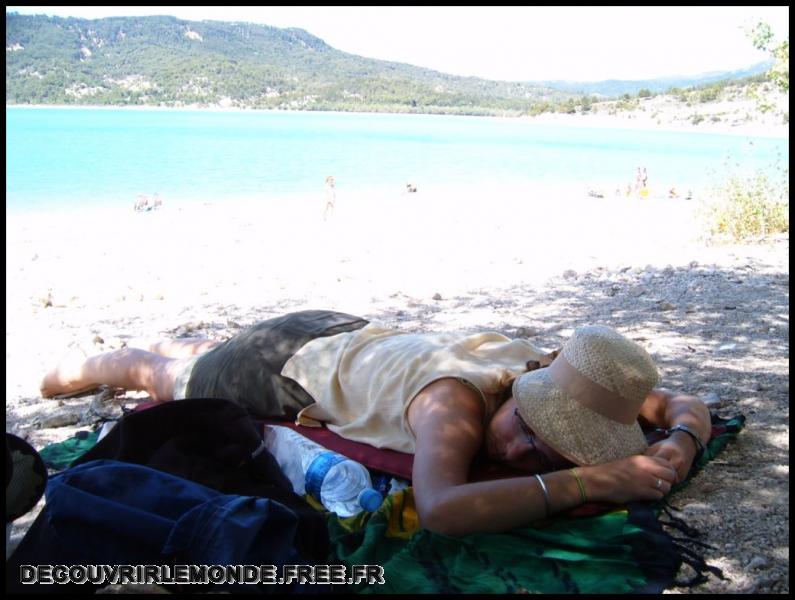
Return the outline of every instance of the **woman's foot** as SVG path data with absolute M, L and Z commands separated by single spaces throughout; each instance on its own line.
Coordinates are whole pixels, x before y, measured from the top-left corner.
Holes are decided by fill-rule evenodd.
M 52 397 L 59 394 L 74 394 L 97 387 L 102 384 L 130 391 L 145 391 L 153 400 L 164 401 L 173 399 L 175 377 L 185 368 L 188 359 L 174 359 L 136 348 L 124 348 L 88 357 L 72 354 L 46 375 L 41 382 L 40 389 L 43 397 Z
M 50 398 L 60 395 L 74 395 L 97 388 L 100 384 L 86 379 L 84 375 L 84 368 L 87 358 L 81 351 L 74 351 L 62 360 L 57 367 L 45 375 L 40 385 L 41 397 Z

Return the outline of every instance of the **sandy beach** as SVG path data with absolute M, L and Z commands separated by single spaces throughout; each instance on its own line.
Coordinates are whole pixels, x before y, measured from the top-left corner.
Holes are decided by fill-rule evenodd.
M 692 247 L 699 233 L 692 216 L 697 204 L 683 200 L 593 199 L 577 188 L 507 187 L 502 189 L 424 188 L 420 193 L 386 195 L 338 194 L 336 214 L 324 223 L 321 199 L 308 198 L 287 202 L 267 198 L 258 203 L 231 200 L 197 205 L 167 205 L 157 211 L 135 213 L 132 208 L 7 216 L 8 372 L 20 374 L 37 362 L 31 378 L 9 377 L 7 394 L 35 394 L 36 376 L 80 337 L 85 352 L 111 348 L 133 336 L 170 336 L 181 323 L 206 320 L 223 306 L 249 310 L 261 307 L 325 307 L 369 316 L 388 306 L 399 310 L 402 297 L 424 302 L 470 294 L 499 294 L 515 285 L 537 285 L 567 270 L 688 263 L 695 255 Z M 120 321 L 135 329 L 117 331 Z M 92 343 L 97 335 L 107 343 Z
M 24 436 L 39 448 L 95 425 L 87 411 L 91 396 L 65 401 L 41 400 L 37 390 L 42 375 L 70 352 L 94 353 L 161 338 L 186 335 L 225 339 L 258 320 L 303 308 L 330 308 L 359 315 L 410 331 L 495 330 L 510 336 L 526 336 L 544 348 L 558 348 L 576 326 L 590 322 L 605 322 L 644 344 L 659 364 L 664 386 L 702 395 L 722 414 L 746 413 L 749 423 L 739 439 L 672 501 L 715 549 L 705 551 L 708 563 L 723 568 L 727 581 L 714 578 L 688 592 L 788 592 L 788 318 L 788 235 L 745 246 L 704 244 L 696 199 L 591 198 L 581 189 L 554 187 L 501 188 L 422 188 L 415 194 L 337 193 L 337 212 L 323 222 L 322 198 L 249 201 L 221 200 L 193 206 L 166 203 L 161 210 L 141 213 L 128 209 L 37 215 L 7 215 L 6 430 Z M 113 402 L 132 406 L 141 395 L 129 392 Z

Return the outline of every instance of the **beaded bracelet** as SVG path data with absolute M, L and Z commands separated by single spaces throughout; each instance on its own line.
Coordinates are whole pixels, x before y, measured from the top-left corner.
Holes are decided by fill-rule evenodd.
M 579 489 L 581 497 L 582 502 L 585 503 L 587 502 L 587 495 L 585 489 L 584 484 L 580 477 L 575 468 L 573 468 L 568 471 L 574 476 L 575 480 L 576 479 Z
M 548 490 L 541 476 L 537 474 L 533 476 L 538 480 L 540 486 L 543 493 L 546 512 L 545 513 L 545 517 L 549 515 L 550 511 L 550 500 Z

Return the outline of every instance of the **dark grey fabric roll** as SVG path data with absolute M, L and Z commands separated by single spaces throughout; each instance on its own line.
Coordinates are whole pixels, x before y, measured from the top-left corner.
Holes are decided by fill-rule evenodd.
M 220 398 L 235 402 L 255 417 L 294 419 L 300 410 L 314 402 L 307 392 L 293 380 L 280 376 L 284 365 L 303 345 L 314 339 L 356 330 L 366 325 L 369 321 L 348 314 L 324 310 L 308 310 L 292 313 L 260 322 L 199 357 L 191 372 L 186 391 L 186 398 Z

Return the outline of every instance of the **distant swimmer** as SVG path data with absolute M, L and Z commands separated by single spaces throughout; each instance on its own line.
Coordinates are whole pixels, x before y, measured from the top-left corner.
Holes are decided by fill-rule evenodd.
M 324 202 L 325 204 L 323 221 L 327 221 L 329 215 L 333 215 L 336 199 L 335 184 L 335 180 L 334 176 L 327 176 L 325 181 L 324 194 Z
M 134 205 L 134 211 L 146 211 L 150 210 L 149 199 L 145 194 L 138 194 L 136 201 Z
M 645 167 L 638 167 L 636 173 L 635 190 L 638 197 L 642 198 L 646 198 L 649 196 L 648 181 L 648 175 Z

